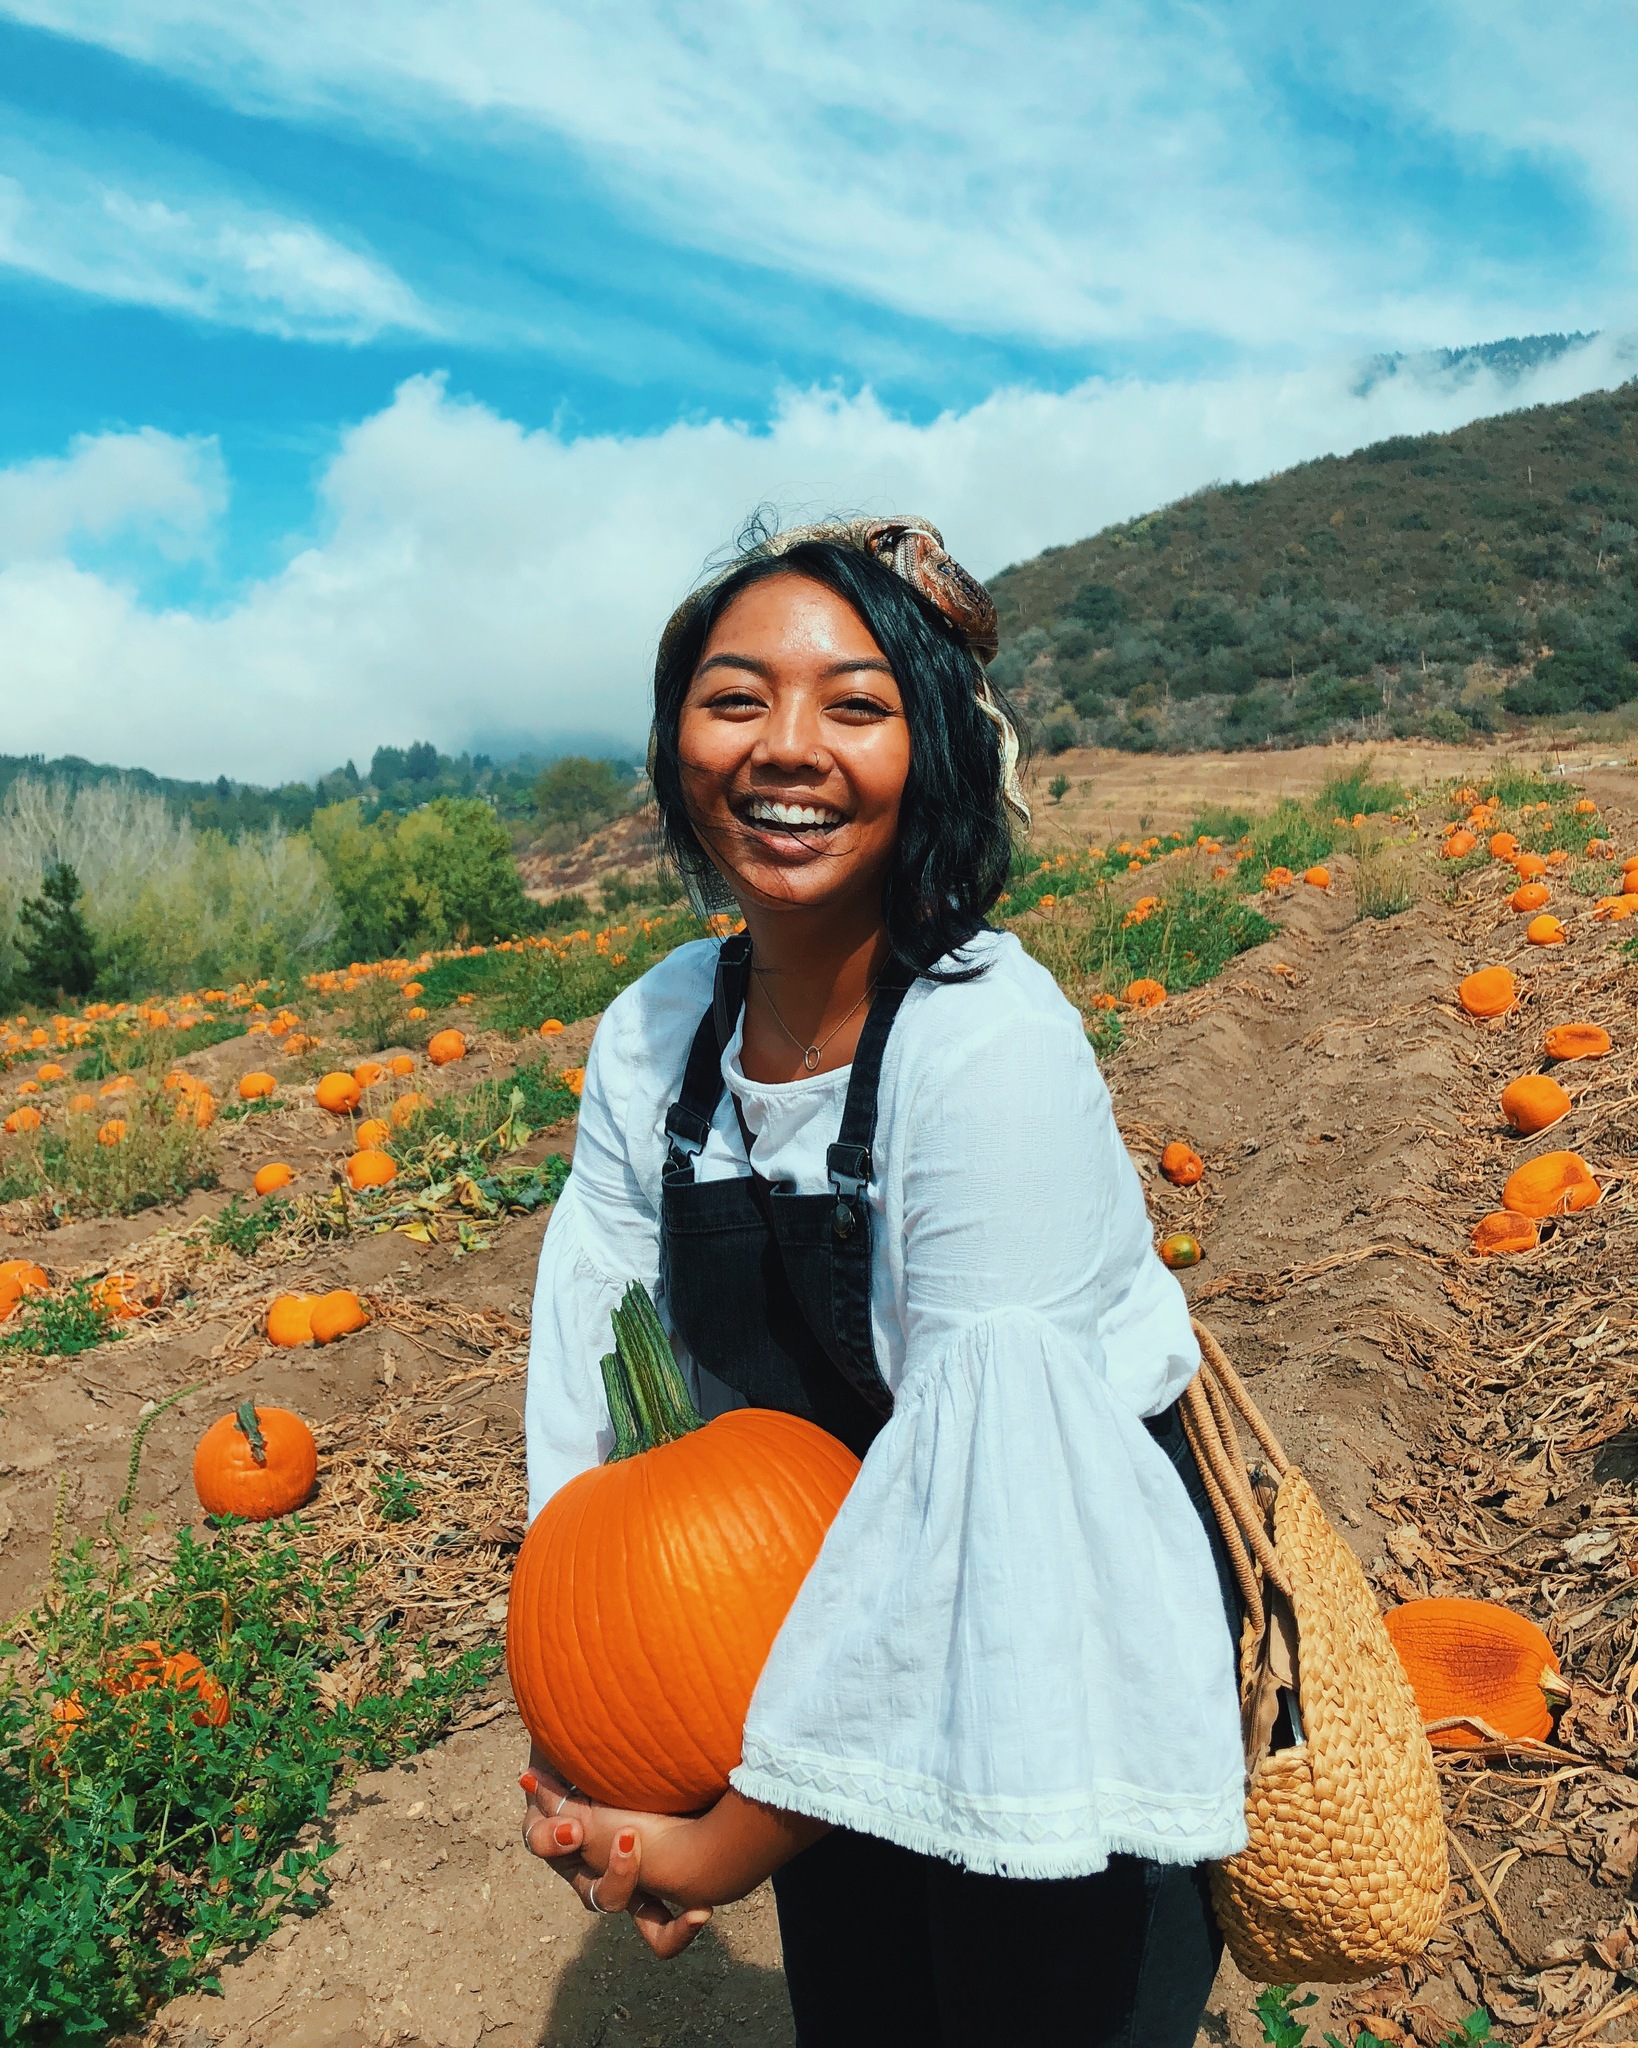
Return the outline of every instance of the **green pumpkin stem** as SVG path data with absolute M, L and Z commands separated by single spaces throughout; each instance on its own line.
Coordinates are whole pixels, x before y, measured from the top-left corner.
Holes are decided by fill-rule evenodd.
M 611 1316 L 617 1349 L 601 1361 L 616 1440 L 607 1462 L 614 1462 L 680 1439 L 703 1425 L 651 1299 L 642 1283 L 633 1281 Z
M 236 1410 L 235 1421 L 238 1427 L 247 1437 L 254 1462 L 259 1466 L 265 1466 L 267 1462 L 266 1442 L 258 1420 L 254 1402 L 247 1400 Z

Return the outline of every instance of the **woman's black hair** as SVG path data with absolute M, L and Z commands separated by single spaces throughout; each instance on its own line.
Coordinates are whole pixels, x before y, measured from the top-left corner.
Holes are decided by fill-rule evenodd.
M 901 802 L 894 857 L 884 882 L 882 909 L 893 956 L 924 974 L 975 936 L 1008 880 L 1013 841 L 1001 793 L 1000 735 L 975 695 L 982 674 L 972 653 L 939 611 L 889 568 L 858 549 L 807 540 L 776 556 L 754 555 L 710 590 L 661 650 L 655 673 L 652 777 L 665 852 L 685 878 L 709 886 L 718 877 L 688 818 L 682 784 L 678 739 L 682 708 L 705 645 L 722 613 L 746 588 L 773 575 L 796 574 L 833 590 L 856 611 L 889 663 L 902 697 L 910 740 L 910 767 Z M 962 981 L 981 969 L 946 970 L 934 979 Z

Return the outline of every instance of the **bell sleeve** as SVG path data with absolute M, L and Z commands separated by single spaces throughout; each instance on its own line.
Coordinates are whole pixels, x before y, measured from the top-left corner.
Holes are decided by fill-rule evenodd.
M 743 1794 L 990 1873 L 1042 1879 L 1091 1874 L 1119 1851 L 1182 1864 L 1229 1855 L 1244 1844 L 1243 1772 L 1231 1653 L 1207 1539 L 1175 1471 L 1145 1430 L 1128 1391 L 1114 1387 L 1102 1327 L 1111 1310 L 1131 1359 L 1157 1344 L 1177 1363 L 1149 1371 L 1156 1388 L 1187 1363 L 1187 1324 L 1159 1289 L 1145 1319 L 1130 1270 L 1155 1259 L 1138 1187 L 1077 1019 L 1033 1013 L 966 1036 L 919 1066 L 907 1115 L 894 1119 L 905 1154 L 902 1194 L 885 1221 L 904 1236 L 906 1359 L 893 1415 L 873 1445 L 775 1644 L 752 1702 L 734 1785 Z
M 605 1458 L 613 1440 L 598 1362 L 612 1344 L 610 1314 L 631 1280 L 638 1279 L 654 1292 L 658 1274 L 658 1215 L 633 1166 L 627 1137 L 631 1078 L 640 1049 L 640 1013 L 631 1003 L 611 1009 L 595 1036 L 587 1061 L 571 1173 L 547 1226 L 534 1291 L 524 1420 L 530 1521 L 563 1483 Z

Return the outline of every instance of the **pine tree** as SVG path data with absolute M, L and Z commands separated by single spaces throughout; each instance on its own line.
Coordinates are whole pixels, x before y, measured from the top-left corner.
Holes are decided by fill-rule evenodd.
M 23 979 L 40 999 L 63 997 L 82 998 L 91 992 L 97 975 L 91 934 L 77 904 L 83 890 L 73 866 L 59 860 L 45 870 L 39 895 L 24 900 L 19 909 L 19 945 L 23 960 Z

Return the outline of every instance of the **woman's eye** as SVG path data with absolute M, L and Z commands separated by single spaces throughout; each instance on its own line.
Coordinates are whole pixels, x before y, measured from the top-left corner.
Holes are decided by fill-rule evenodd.
M 892 716 L 891 707 L 872 697 L 860 695 L 848 697 L 832 707 L 834 712 L 856 720 L 872 719 L 877 720 Z
M 735 689 L 715 693 L 708 701 L 708 708 L 715 710 L 758 710 L 762 708 L 761 700 L 748 690 Z

